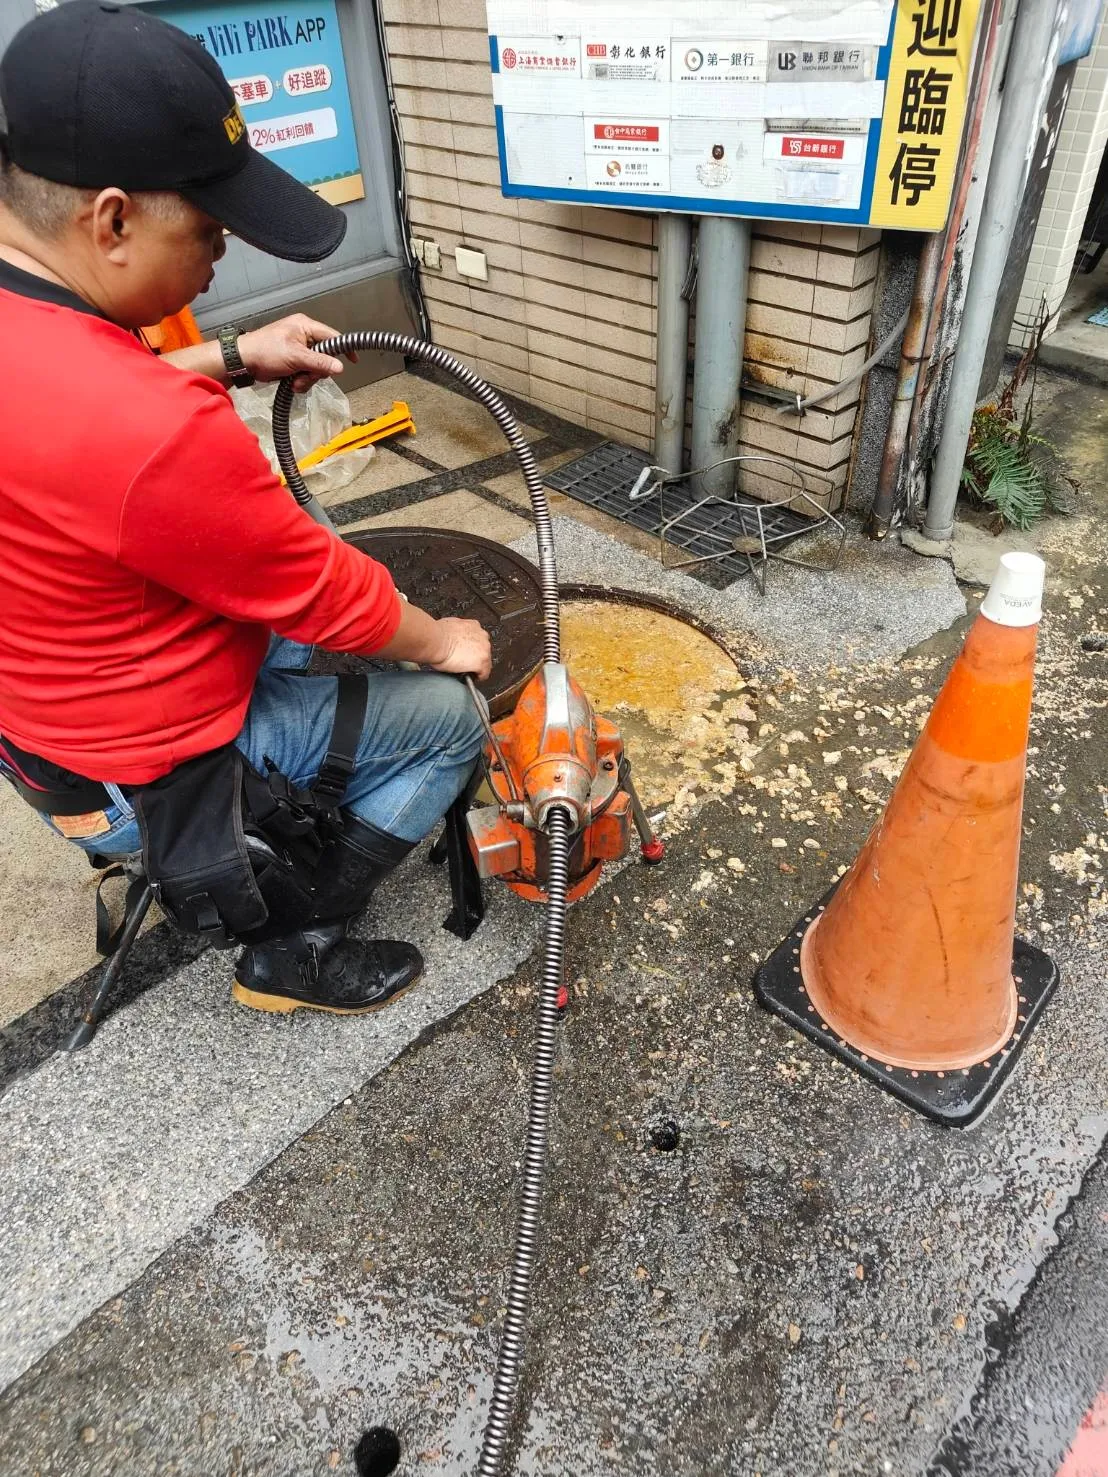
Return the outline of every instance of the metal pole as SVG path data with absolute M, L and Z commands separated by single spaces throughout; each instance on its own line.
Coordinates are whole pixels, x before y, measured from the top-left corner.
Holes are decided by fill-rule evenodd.
M 154 898 L 153 888 L 145 878 L 134 900 L 127 908 L 123 927 L 115 948 L 104 969 L 90 1004 L 64 1046 L 65 1052 L 72 1053 L 81 1049 L 91 1041 L 101 1021 L 109 995 L 119 976 Z
M 730 217 L 704 216 L 699 225 L 697 308 L 693 398 L 692 467 L 704 467 L 736 454 L 739 442 L 739 409 L 751 236 L 751 222 Z M 734 489 L 735 467 L 733 463 L 704 474 L 699 480 L 700 493 L 728 497 Z
M 937 542 L 947 541 L 953 534 L 953 517 L 994 312 L 1034 144 L 1055 69 L 1057 0 L 1021 0 L 1013 33 L 997 131 L 998 147 L 993 153 L 961 327 L 946 403 L 945 418 L 933 470 L 923 536 Z
M 922 351 L 922 364 L 927 366 L 924 383 L 917 382 L 904 449 L 893 492 L 893 503 L 902 494 L 909 515 L 916 500 L 915 492 L 924 474 L 919 454 L 925 405 L 941 377 L 934 358 L 940 327 L 947 315 L 962 308 L 960 292 L 949 289 L 955 258 L 960 254 L 967 267 L 972 266 L 972 248 L 977 229 L 970 230 L 975 182 L 980 171 L 987 175 L 995 138 L 998 102 L 993 86 L 995 76 L 1003 66 L 1012 27 L 1012 8 L 1002 0 L 989 0 L 980 39 L 981 59 L 974 72 L 970 119 L 962 147 L 953 198 L 944 235 L 943 254 L 933 294 L 933 302 Z
M 682 291 L 688 277 L 691 254 L 691 219 L 685 215 L 664 212 L 658 218 L 658 286 L 654 463 L 672 474 L 683 471 L 684 432 L 687 386 L 689 304 Z

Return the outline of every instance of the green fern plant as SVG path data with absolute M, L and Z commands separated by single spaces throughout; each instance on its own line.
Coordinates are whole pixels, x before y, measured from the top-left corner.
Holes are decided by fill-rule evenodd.
M 1057 506 L 1054 483 L 1042 453 L 1052 454 L 1054 449 L 1046 439 L 1008 417 L 1003 406 L 986 406 L 975 413 L 967 456 L 961 479 L 963 487 L 975 502 L 993 511 L 1002 522 L 1025 531 Z
M 1039 353 L 1050 320 L 1045 298 L 1040 306 L 1038 321 L 1029 343 L 995 404 L 986 405 L 975 412 L 960 484 L 972 501 L 993 512 L 997 533 L 1004 524 L 1026 531 L 1049 511 L 1069 512 L 1060 483 L 1067 482 L 1076 492 L 1078 484 L 1064 471 L 1053 444 L 1031 430 Z M 1030 383 L 1022 416 L 1017 416 L 1015 398 L 1026 383 Z

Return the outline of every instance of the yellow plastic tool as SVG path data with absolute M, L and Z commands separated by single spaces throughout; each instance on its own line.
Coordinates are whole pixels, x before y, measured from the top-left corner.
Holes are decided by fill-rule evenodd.
M 416 432 L 409 405 L 402 401 L 394 401 L 390 411 L 371 420 L 357 421 L 324 444 L 318 447 L 297 463 L 301 471 L 305 471 L 337 453 L 370 445 L 392 435 L 402 432 Z

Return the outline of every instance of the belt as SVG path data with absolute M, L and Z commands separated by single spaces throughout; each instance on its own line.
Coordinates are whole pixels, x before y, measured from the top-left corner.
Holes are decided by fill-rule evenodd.
M 40 813 L 58 816 L 78 816 L 105 809 L 114 802 L 104 784 L 73 775 L 72 782 L 52 787 L 34 783 L 26 774 L 20 764 L 20 759 L 32 759 L 36 756 L 25 755 L 7 740 L 1 740 L 0 745 L 0 774 L 9 781 L 27 804 Z

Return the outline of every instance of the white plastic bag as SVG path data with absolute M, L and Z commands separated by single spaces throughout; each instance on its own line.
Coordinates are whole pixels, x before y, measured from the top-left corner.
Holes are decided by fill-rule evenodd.
M 290 437 L 297 462 L 301 461 L 310 453 L 350 426 L 352 419 L 349 401 L 331 378 L 316 381 L 307 394 L 294 395 L 289 418 Z M 273 444 L 272 412 L 277 383 L 269 383 L 242 389 L 231 388 L 231 396 L 240 417 L 255 435 L 275 474 L 281 475 Z M 316 497 L 336 491 L 347 485 L 368 463 L 374 453 L 372 445 L 331 455 L 302 474 L 310 490 Z

